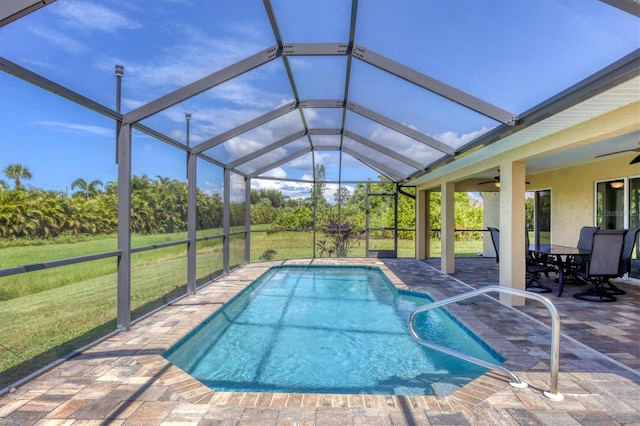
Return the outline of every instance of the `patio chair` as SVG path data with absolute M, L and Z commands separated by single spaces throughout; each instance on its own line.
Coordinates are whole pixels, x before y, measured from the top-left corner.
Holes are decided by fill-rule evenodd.
M 547 274 L 555 269 L 549 266 L 546 262 L 536 261 L 534 257 L 530 258 L 529 253 L 527 253 L 526 266 L 526 273 L 525 290 L 543 293 L 551 292 L 553 290 L 543 285 L 539 281 L 540 275 L 543 273 Z M 496 254 L 496 262 L 499 262 L 499 229 L 492 227 L 488 227 Z
M 568 256 L 565 262 L 566 272 L 565 279 L 579 280 L 579 278 L 573 271 L 585 269 L 585 264 L 589 257 L 581 255 L 575 255 L 573 256 Z M 600 228 L 596 226 L 585 226 L 580 229 L 580 234 L 576 248 L 584 250 L 591 250 L 594 235 Z
M 490 232 L 490 234 L 493 245 L 496 255 L 496 263 L 499 263 L 499 229 L 494 227 L 489 227 L 487 228 Z
M 591 249 L 591 253 L 585 264 L 585 268 L 573 271 L 582 280 L 590 284 L 589 288 L 573 295 L 578 299 L 597 302 L 612 302 L 617 300 L 615 296 L 609 292 L 605 286 L 609 279 L 619 277 L 620 275 L 625 234 L 628 230 L 598 230 L 593 236 L 593 241 Z
M 636 228 L 634 229 L 629 229 L 626 234 L 624 240 L 622 256 L 620 266 L 619 276 L 622 277 L 623 275 L 631 273 L 632 259 L 633 250 L 638 236 L 640 233 L 640 228 Z M 616 286 L 609 280 L 606 283 L 608 292 L 615 295 L 623 295 L 627 293 Z
M 549 272 L 553 272 L 556 270 L 547 255 L 537 255 L 536 253 L 527 251 L 526 262 L 526 278 L 525 287 L 527 291 L 542 293 L 547 293 L 552 291 L 552 289 L 540 283 L 541 274 L 545 274 L 546 277 L 549 278 Z M 528 233 L 525 230 L 525 242 L 527 249 L 530 244 Z

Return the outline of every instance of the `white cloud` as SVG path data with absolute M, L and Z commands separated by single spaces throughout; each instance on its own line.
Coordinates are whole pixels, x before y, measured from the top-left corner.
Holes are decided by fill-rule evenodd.
M 484 125 L 481 129 L 471 132 L 463 134 L 459 134 L 455 132 L 451 131 L 444 132 L 433 136 L 435 139 L 440 141 L 448 145 L 456 148 L 464 145 L 468 143 L 491 130 L 491 128 Z
M 174 129 L 169 132 L 169 136 L 173 139 L 177 140 L 178 141 L 182 141 L 182 139 L 186 137 L 186 131 L 183 131 L 178 129 Z M 191 139 L 191 134 L 190 137 Z
M 29 27 L 30 32 L 43 39 L 48 43 L 51 43 L 57 46 L 64 51 L 70 54 L 80 54 L 88 52 L 90 49 L 82 43 L 75 39 L 53 29 L 33 25 Z
M 230 154 L 232 158 L 236 159 L 252 153 L 264 147 L 265 145 L 264 143 L 260 143 L 253 139 L 246 138 L 240 137 L 236 137 L 228 141 L 224 144 L 225 150 Z
M 225 150 L 234 158 L 238 158 L 252 153 L 266 146 L 273 144 L 286 137 L 302 129 L 302 125 L 299 115 L 294 111 L 269 122 L 242 135 L 231 139 L 224 144 Z M 278 153 L 277 158 L 282 158 L 282 148 L 273 150 L 274 156 Z
M 280 191 L 284 196 L 293 199 L 308 198 L 310 195 L 311 187 L 308 183 L 296 182 L 282 181 L 267 179 L 251 179 L 251 185 L 252 189 L 272 189 Z M 275 174 L 285 174 L 283 169 L 278 170 L 274 168 Z M 284 176 L 276 176 L 279 177 L 286 177 Z
M 138 100 L 126 97 L 122 97 L 122 105 L 126 108 L 123 108 L 124 111 L 131 110 L 135 109 L 145 104 L 146 103 L 139 100 Z M 115 63 L 117 62 L 112 62 Z
M 305 172 L 312 172 L 313 170 L 311 157 L 310 153 L 296 158 L 289 162 L 287 166 L 292 169 Z M 309 176 L 305 174 L 302 179 L 313 180 L 313 177 L 309 177 Z M 316 159 L 321 155 L 319 152 L 315 152 Z
M 378 144 L 392 149 L 419 162 L 423 163 L 425 166 L 445 155 L 438 150 L 396 131 L 381 125 L 377 125 L 371 134 L 370 139 Z M 467 139 L 470 140 L 487 130 L 481 129 L 482 130 L 465 135 L 458 136 L 455 132 L 445 132 L 439 135 L 431 137 L 453 147 L 461 146 L 453 144 Z
M 139 23 L 103 5 L 85 1 L 66 0 L 57 3 L 51 8 L 52 12 L 59 15 L 64 23 L 84 30 L 105 32 L 110 33 L 125 29 L 136 29 L 142 27 Z
M 203 185 L 199 187 L 202 191 L 202 192 L 208 195 L 218 194 L 222 194 L 223 190 L 221 185 L 218 183 L 213 182 L 209 181 L 205 181 Z
M 280 167 L 277 167 L 263 174 L 267 177 L 282 178 L 286 178 L 287 176 L 287 172 L 286 174 L 285 170 Z M 262 181 L 265 182 L 267 181 Z
M 194 26 L 180 24 L 173 29 L 175 42 L 166 44 L 162 51 L 164 55 L 146 63 L 133 63 L 128 65 L 133 74 L 144 77 L 137 82 L 142 87 L 180 87 L 197 80 L 246 58 L 260 50 L 263 43 L 256 37 L 251 38 L 241 37 L 241 43 L 236 36 L 229 38 L 212 37 L 206 34 L 200 29 Z M 259 92 L 248 82 L 253 79 L 263 77 L 273 72 L 273 68 L 267 64 L 258 70 L 236 78 L 221 85 L 213 91 L 208 92 L 207 95 L 230 101 L 245 106 L 263 105 L 266 93 Z
M 80 134 L 87 134 L 104 137 L 111 137 L 115 138 L 115 127 L 105 127 L 75 123 L 66 122 L 50 121 L 37 121 L 36 124 L 52 129 Z

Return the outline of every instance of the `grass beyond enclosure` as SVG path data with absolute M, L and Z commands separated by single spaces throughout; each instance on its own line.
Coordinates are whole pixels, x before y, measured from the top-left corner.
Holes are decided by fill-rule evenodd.
M 0 389 L 116 329 L 117 273 L 117 258 L 113 257 L 0 278 L 0 359 Z M 186 243 L 173 246 L 131 254 L 131 289 L 132 320 L 186 293 L 187 249 Z M 30 245 L 6 246 L 0 249 L 2 262 L 1 268 L 31 264 L 117 250 L 117 240 L 115 236 L 84 237 L 74 244 L 66 239 L 62 243 L 49 242 Z M 313 258 L 313 233 L 309 232 L 251 232 L 251 262 L 273 259 Z M 222 274 L 222 238 L 213 238 L 197 243 L 197 284 L 203 284 Z M 132 237 L 132 247 L 141 247 L 186 239 L 186 233 L 153 235 L 136 235 Z M 456 242 L 457 256 L 475 256 L 482 248 L 482 241 Z M 414 240 L 399 240 L 399 257 L 415 257 Z M 233 264 L 243 263 L 244 255 L 241 238 L 232 241 L 234 256 Z M 365 243 L 362 239 L 349 250 L 349 257 L 361 257 L 365 255 Z M 220 229 L 199 232 L 198 236 L 219 235 Z M 439 247 L 439 242 L 434 240 L 433 247 Z M 440 256 L 437 249 L 431 257 Z M 251 229 L 264 231 L 264 226 Z M 318 232 L 317 243 L 322 234 Z

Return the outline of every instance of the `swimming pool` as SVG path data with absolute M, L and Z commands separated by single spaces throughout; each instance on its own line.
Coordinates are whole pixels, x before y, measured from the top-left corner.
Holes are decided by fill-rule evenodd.
M 409 313 L 417 307 L 432 301 L 423 294 L 397 291 L 380 270 L 373 267 L 313 266 L 274 266 L 168 351 L 164 357 L 214 390 L 264 392 L 412 395 L 447 395 L 488 370 L 421 346 L 411 338 L 407 326 Z M 499 356 L 446 312 L 436 309 L 425 313 L 416 322 L 419 334 L 441 344 L 491 362 L 502 362 Z

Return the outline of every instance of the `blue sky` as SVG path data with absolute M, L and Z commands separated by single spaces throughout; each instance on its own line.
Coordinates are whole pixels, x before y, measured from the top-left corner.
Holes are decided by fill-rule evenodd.
M 639 47 L 640 33 L 638 19 L 596 0 L 528 1 L 360 0 L 356 43 L 518 115 Z M 24 18 L 0 29 L 0 55 L 115 110 L 115 64 L 125 65 L 122 111 L 126 112 L 276 44 L 261 0 L 208 1 L 182 0 L 129 1 L 125 0 L 59 0 Z M 74 179 L 116 181 L 114 123 L 102 116 L 0 72 L 0 169 L 11 163 L 22 163 L 34 173 L 29 183 L 40 188 L 68 191 Z M 294 98 L 281 58 L 144 120 L 144 124 L 185 143 L 185 112 L 192 112 L 190 145 L 195 145 L 287 103 Z M 354 59 L 348 99 L 456 148 L 499 124 L 363 62 Z M 348 40 L 350 0 L 273 0 L 273 6 L 284 42 L 344 42 Z M 306 57 L 288 58 L 301 99 L 341 99 L 344 95 L 346 57 Z M 133 139 L 133 173 L 184 179 L 184 152 L 136 132 Z M 297 111 L 207 152 L 223 162 L 239 158 L 302 127 Z M 442 154 L 356 114 L 348 113 L 345 125 L 349 130 L 393 148 L 427 164 Z M 372 171 L 346 154 L 341 176 L 336 167 L 337 152 L 317 151 L 314 157 L 327 168 L 327 178 L 349 180 L 376 177 Z M 278 178 L 310 179 L 310 153 L 270 172 Z M 340 110 L 304 110 L 309 128 L 334 128 L 340 126 Z M 200 161 L 198 186 L 211 191 L 220 190 L 221 173 Z M 308 194 L 308 184 L 264 181 L 254 185 L 283 188 L 291 197 Z M 286 155 L 284 148 L 269 154 L 275 159 Z

